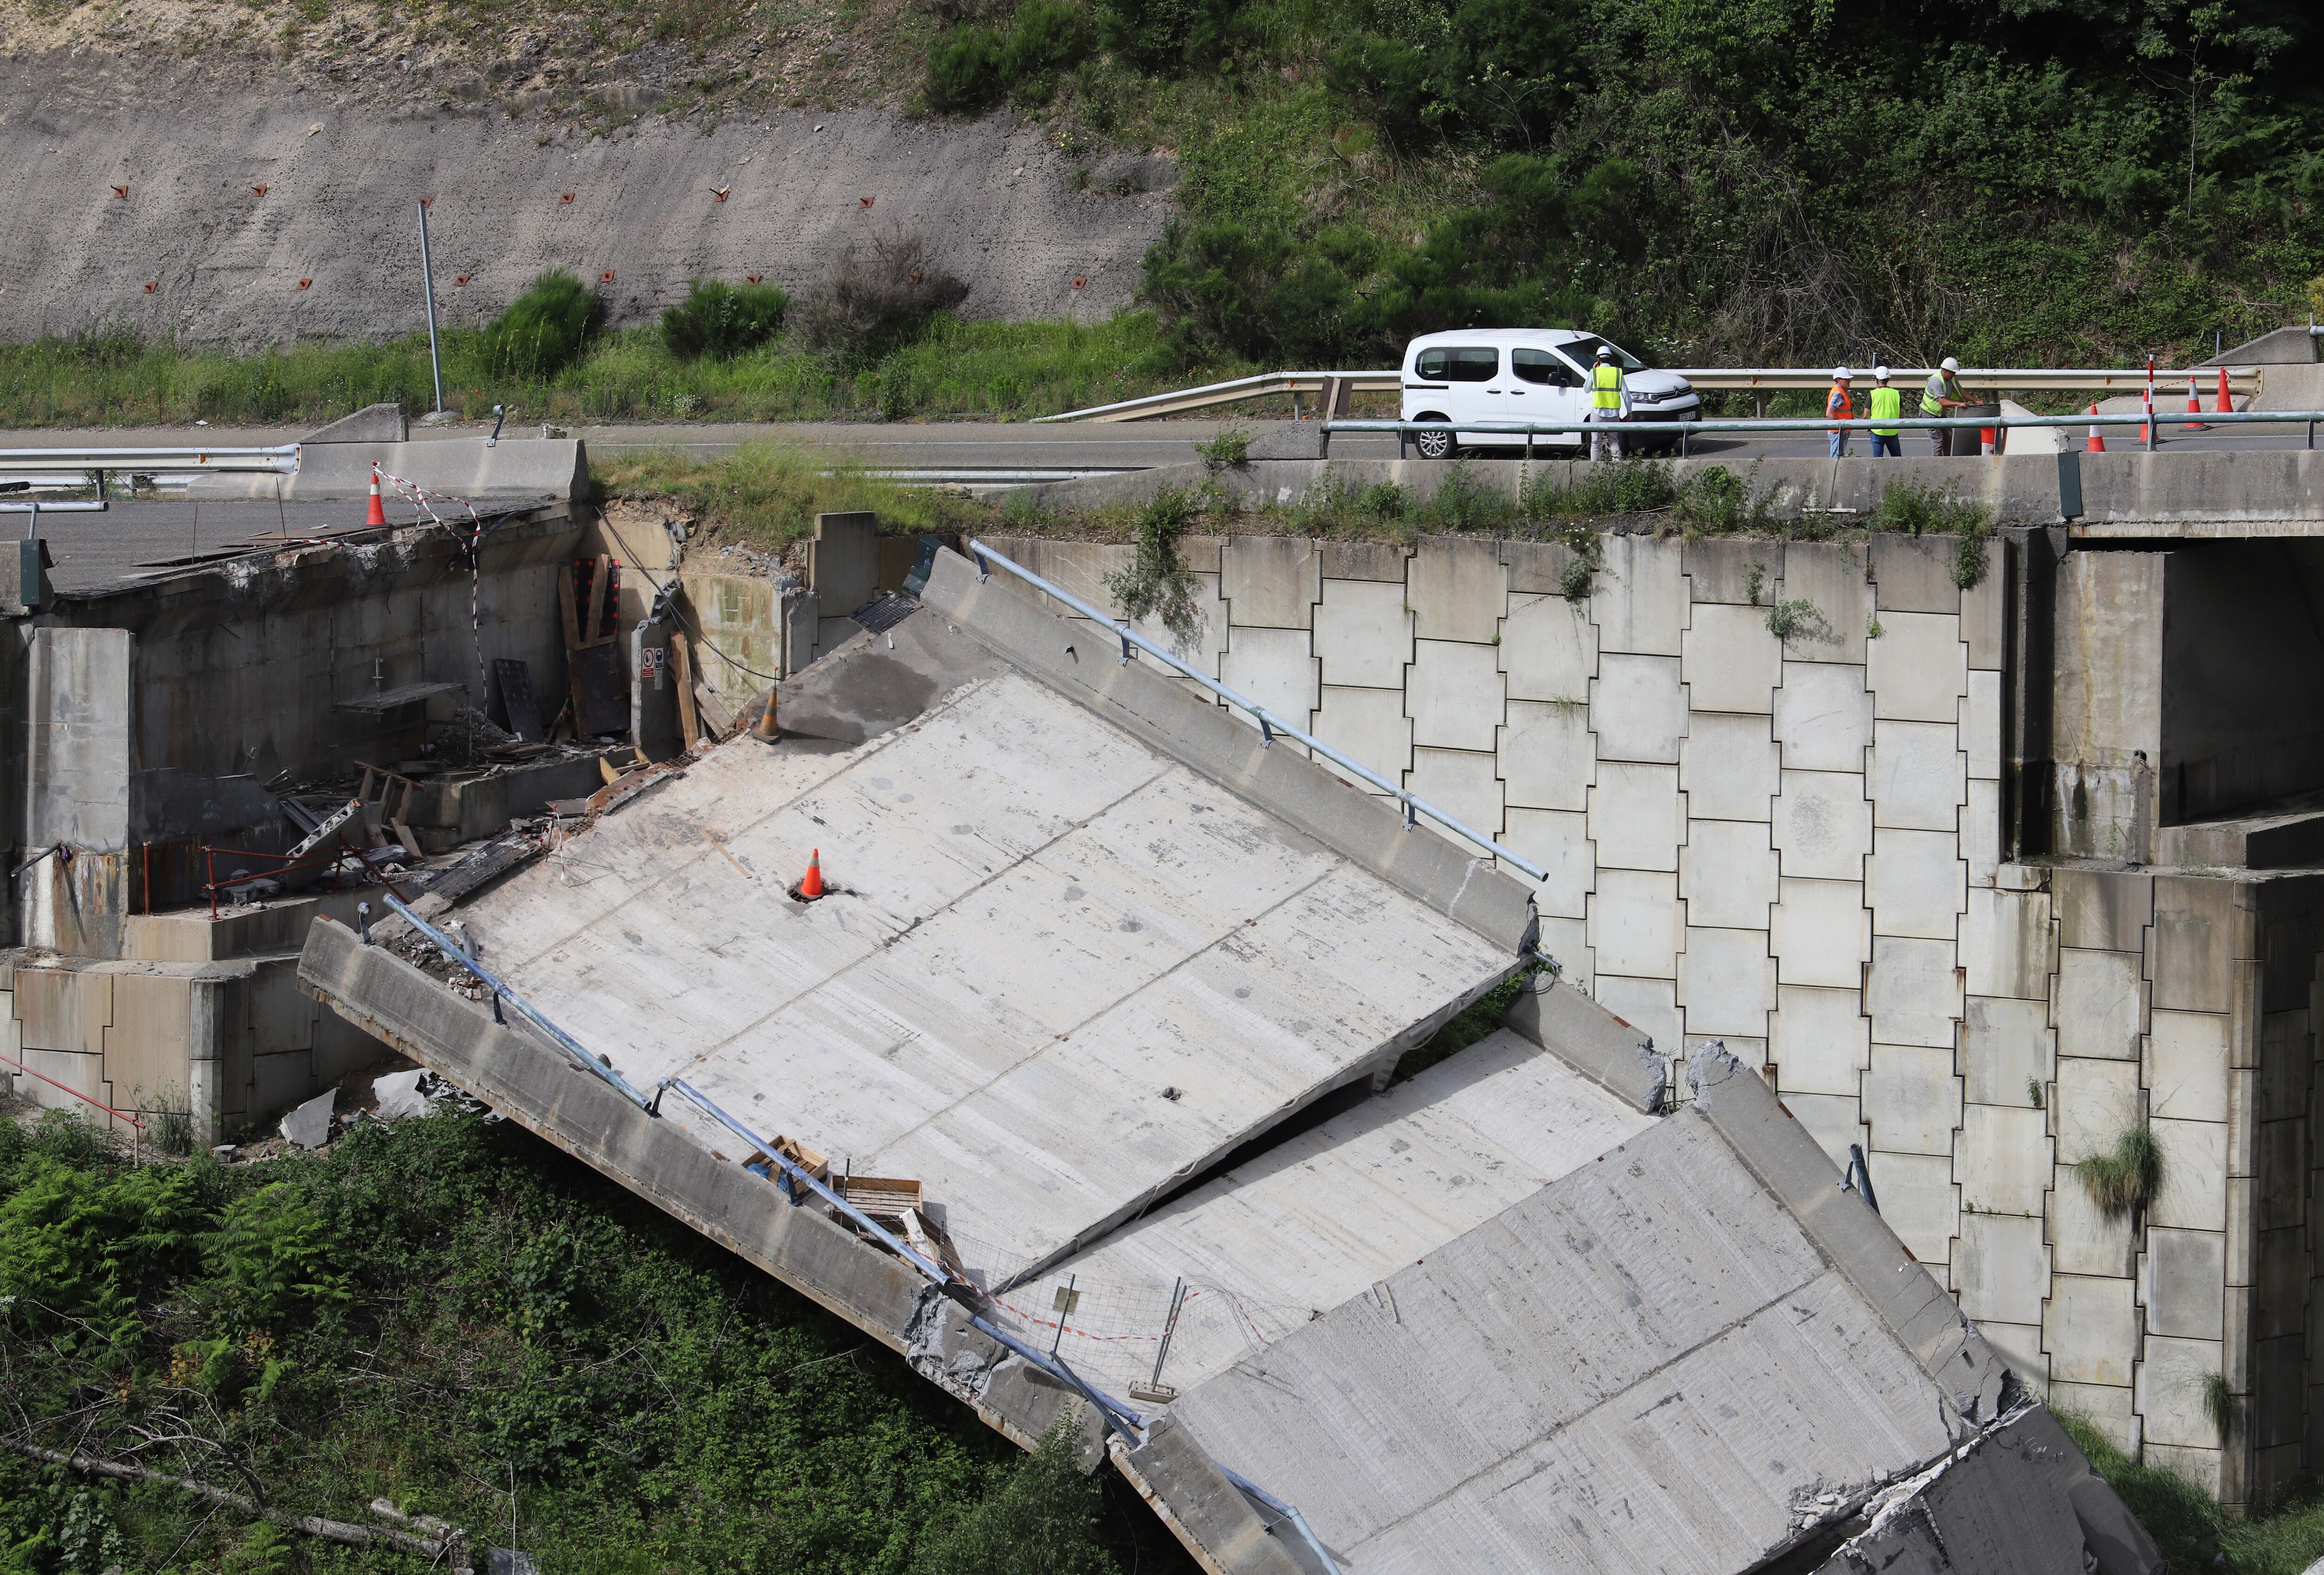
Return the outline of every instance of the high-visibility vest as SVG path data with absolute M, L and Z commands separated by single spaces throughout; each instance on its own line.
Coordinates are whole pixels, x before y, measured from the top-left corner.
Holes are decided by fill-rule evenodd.
M 1941 371 L 1929 377 L 1925 385 L 1921 405 L 1923 416 L 1937 416 L 1942 413 L 1943 408 L 1941 400 L 1946 398 L 1960 400 L 1961 393 L 1959 385 Z
M 1902 392 L 1895 388 L 1876 386 L 1869 394 L 1869 418 L 1876 422 L 1899 420 L 1902 411 Z M 1894 426 L 1872 429 L 1876 436 L 1894 438 L 1899 435 L 1901 429 Z
M 1595 365 L 1591 375 L 1592 407 L 1599 411 L 1619 411 L 1621 404 L 1621 371 L 1609 360 Z
M 1835 382 L 1827 395 L 1827 418 L 1844 421 L 1855 419 L 1851 389 Z

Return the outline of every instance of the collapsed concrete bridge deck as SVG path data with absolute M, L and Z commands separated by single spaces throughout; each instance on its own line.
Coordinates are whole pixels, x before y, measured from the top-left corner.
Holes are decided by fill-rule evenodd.
M 1526 888 L 1108 646 L 936 552 L 912 616 L 850 643 L 781 690 L 782 742 L 731 739 L 456 911 L 482 965 L 640 1089 L 682 1077 L 756 1132 L 830 1158 L 832 1176 L 908 1178 L 959 1265 L 947 1285 L 742 1164 L 736 1136 L 674 1098 L 652 1112 L 523 1023 L 446 987 L 409 933 L 315 925 L 300 974 L 335 1009 L 867 1329 L 1011 1436 L 1028 1441 L 1097 1386 L 1139 1394 L 1084 1413 L 1084 1426 L 1210 1570 L 1840 1570 L 1875 1564 L 1998 1570 L 2153 1569 L 2153 1547 L 1946 1296 L 1748 1069 L 1706 1047 L 1679 1091 L 1649 1042 L 1566 987 L 1522 995 L 1506 1030 L 1369 1100 L 1405 1051 L 1521 964 L 1537 932 Z M 787 888 L 816 848 L 836 891 L 809 904 Z

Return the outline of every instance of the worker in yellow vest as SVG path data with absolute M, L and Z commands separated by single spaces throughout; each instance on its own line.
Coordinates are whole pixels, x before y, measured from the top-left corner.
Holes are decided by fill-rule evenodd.
M 1868 394 L 1869 418 L 1875 422 L 1896 422 L 1901 419 L 1902 393 L 1890 385 L 1891 371 L 1884 365 L 1874 367 L 1876 387 Z M 1884 428 L 1877 425 L 1870 430 L 1873 457 L 1901 457 L 1901 426 L 1892 425 Z
M 1849 421 L 1856 419 L 1852 394 L 1852 371 L 1844 364 L 1834 370 L 1832 385 L 1827 398 L 1827 418 L 1838 421 Z M 1846 457 L 1850 431 L 1845 427 L 1829 429 L 1830 457 L 1835 459 Z
M 1946 357 L 1926 382 L 1921 403 L 1921 413 L 1925 417 L 1957 416 L 1969 403 L 1959 381 L 1960 363 L 1955 357 Z M 1950 454 L 1976 454 L 1978 450 L 1978 440 L 1975 432 L 1965 430 L 1958 433 L 1946 428 L 1930 428 L 1933 453 L 1940 456 Z
M 1591 407 L 1588 420 L 1591 424 L 1605 423 L 1612 426 L 1628 419 L 1628 398 L 1625 375 L 1614 359 L 1611 347 L 1600 344 L 1591 378 Z M 1619 459 L 1622 456 L 1622 440 L 1618 431 L 1593 431 L 1591 440 L 1591 459 Z

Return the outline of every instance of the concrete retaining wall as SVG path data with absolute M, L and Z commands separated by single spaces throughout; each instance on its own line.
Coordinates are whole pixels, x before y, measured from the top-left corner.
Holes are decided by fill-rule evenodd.
M 1585 600 L 1558 595 L 1569 552 L 1548 543 L 1425 537 L 1415 547 L 1255 536 L 1186 542 L 1207 622 L 1186 655 L 1203 669 L 1542 864 L 1542 946 L 1579 986 L 1682 1063 L 1714 1040 L 1767 1080 L 1838 1169 L 1863 1144 L 1887 1224 L 1955 1297 L 2019 1377 L 2233 1503 L 2282 1487 L 2308 1459 L 2301 1379 L 2255 1390 L 2255 1373 L 2309 1373 L 2297 1308 L 2307 1289 L 2306 1174 L 2281 1182 L 2265 1249 L 2276 1288 L 2263 1291 L 2255 1165 L 2303 1165 L 2317 943 L 2300 917 L 2258 922 L 2265 903 L 2305 915 L 2304 877 L 2096 875 L 2011 862 L 2005 855 L 2006 559 L 1965 591 L 1953 580 L 1953 542 L 1884 536 L 1849 544 L 1606 537 L 1604 564 Z M 2152 1115 L 2172 1179 L 2143 1236 L 2099 1218 L 2070 1165 Z M 992 547 L 1099 606 L 1130 547 L 989 537 Z M 2268 1415 L 2224 1442 L 2201 1412 L 2202 1376 L 2217 1372 Z M 2135 657 L 2146 620 L 2126 607 L 2121 641 L 2094 636 L 2082 655 L 2104 674 Z M 1773 602 L 1810 603 L 1804 630 L 1780 641 L 1767 628 Z M 2261 1013 L 2262 944 L 2284 978 Z M 2135 566 L 2138 554 L 2091 553 L 2068 561 Z M 2281 1127 L 2255 1161 L 2258 1110 Z M 2282 1066 L 2258 1097 L 2264 1040 Z

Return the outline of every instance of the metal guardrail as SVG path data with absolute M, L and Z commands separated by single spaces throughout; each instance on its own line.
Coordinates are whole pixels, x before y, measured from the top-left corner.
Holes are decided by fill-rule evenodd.
M 1279 733 L 1345 768 L 1403 802 L 1407 829 L 1414 824 L 1416 814 L 1424 815 L 1539 882 L 1548 879 L 1545 869 L 1374 772 L 1189 664 L 1087 602 L 973 538 L 966 544 L 980 566 L 980 579 L 990 579 L 990 564 L 999 566 L 1114 634 L 1121 642 L 1123 663 L 1131 659 L 1135 646 L 1259 720 L 1263 747 Z
M 1404 382 L 1401 369 L 1268 373 L 1034 419 L 1038 424 L 1073 422 L 1113 422 L 1151 419 L 1277 394 L 1317 396 L 1331 384 L 1353 393 L 1400 393 Z M 2137 392 L 2147 386 L 2149 375 L 2144 369 L 1967 368 L 1957 375 L 1962 388 L 1992 391 L 2020 389 L 2061 392 Z M 1655 368 L 1688 380 L 1696 390 L 1767 392 L 1824 389 L 1831 383 L 1830 367 L 1690 368 Z M 2218 366 L 2153 372 L 2158 390 L 2195 379 L 2208 394 L 2216 389 Z M 2259 367 L 2228 367 L 2230 393 L 2250 394 L 2259 391 L 2263 375 Z M 1924 381 L 1936 368 L 1891 367 L 1892 381 Z
M 1676 432 L 1683 444 L 1696 433 L 1917 430 L 1997 430 L 2152 425 L 2143 442 L 2150 451 L 2160 445 L 2163 430 L 2243 424 L 2307 425 L 2307 448 L 2314 449 L 2316 425 L 2324 422 L 2324 411 L 2249 412 L 2169 412 L 2157 409 L 2151 417 L 2146 412 L 2049 416 L 1930 417 L 1838 420 L 1823 417 L 1674 421 L 1637 417 L 1622 422 L 1524 422 L 1481 421 L 1435 421 L 1342 420 L 1321 423 L 1326 447 L 1332 433 L 1392 432 L 1398 436 L 1400 457 L 1406 437 L 1420 432 L 1485 433 L 1513 438 L 1608 432 L 1621 439 L 1658 439 Z
M 650 1100 L 547 1018 L 504 981 L 498 979 L 453 939 L 390 893 L 385 899 L 392 910 L 494 992 L 496 1015 L 503 1000 L 545 1033 L 581 1067 L 607 1082 L 650 1116 L 659 1119 L 662 1095 L 674 1091 L 781 1170 L 791 1186 L 783 1190 L 796 1203 L 799 1188 L 808 1190 L 941 1289 L 956 1283 L 952 1275 L 846 1200 L 841 1194 L 772 1146 L 681 1078 L 661 1079 Z M 1142 1445 L 1148 1427 L 1145 1416 L 1087 1382 L 1061 1359 L 1038 1351 L 970 1309 L 970 1324 L 1015 1354 L 1070 1385 L 1096 1408 L 1111 1428 Z M 1338 1575 L 1338 1567 L 1297 1509 L 1219 1463 L 1219 1469 L 1233 1485 L 1286 1518 L 1306 1542 L 1329 1575 Z M 367 922 L 363 930 L 364 943 L 371 944 Z
M 0 473 L 40 473 L 58 471 L 122 472 L 182 471 L 250 472 L 296 475 L 300 466 L 300 444 L 274 447 L 171 447 L 106 449 L 46 448 L 0 449 Z

